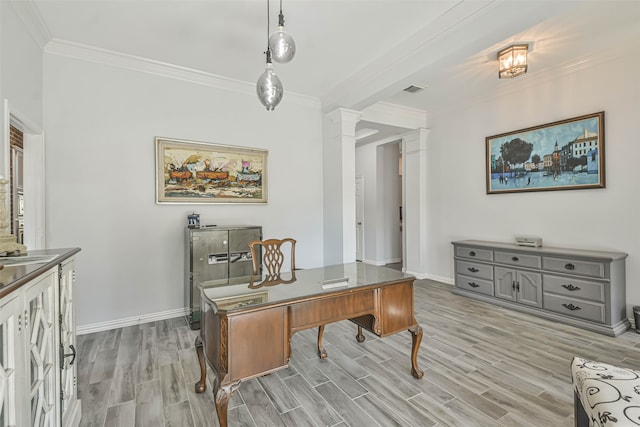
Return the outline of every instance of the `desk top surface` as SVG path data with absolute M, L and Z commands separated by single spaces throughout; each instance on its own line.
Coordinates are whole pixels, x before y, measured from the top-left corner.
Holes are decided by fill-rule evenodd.
M 228 312 L 238 311 L 262 305 L 267 305 L 344 292 L 372 286 L 389 284 L 414 279 L 414 276 L 389 268 L 360 263 L 349 263 L 283 273 L 277 277 L 260 276 L 251 278 L 250 282 L 239 284 L 208 287 L 205 281 L 200 285 L 204 292 L 204 298 L 214 303 L 218 309 Z

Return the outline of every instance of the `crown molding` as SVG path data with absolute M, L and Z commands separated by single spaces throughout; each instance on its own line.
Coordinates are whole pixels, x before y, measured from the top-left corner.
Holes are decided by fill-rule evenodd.
M 246 82 L 176 65 L 137 56 L 54 38 L 46 44 L 44 52 L 48 54 L 76 59 L 125 69 L 174 79 L 242 94 L 255 96 L 255 83 Z M 318 98 L 284 91 L 287 101 L 300 106 L 320 109 L 321 105 Z
M 411 129 L 423 128 L 427 126 L 427 112 L 424 110 L 381 101 L 363 109 L 362 120 L 400 127 Z
M 25 25 L 28 31 L 42 51 L 47 43 L 52 39 L 52 35 L 33 2 L 29 0 L 25 1 L 17 1 L 13 0 L 8 2 Z

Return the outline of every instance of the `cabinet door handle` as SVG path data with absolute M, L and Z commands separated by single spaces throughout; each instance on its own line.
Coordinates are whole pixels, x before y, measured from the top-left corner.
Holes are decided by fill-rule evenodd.
M 564 267 L 569 270 L 573 270 L 575 269 L 575 265 L 571 263 L 566 263 Z
M 480 286 L 480 285 L 474 282 L 468 282 L 468 285 L 472 287 L 472 288 L 476 288 Z
M 469 254 L 471 256 L 476 256 L 476 252 L 474 251 L 470 251 Z
M 514 292 L 516 288 L 515 281 L 512 281 L 512 289 Z
M 575 306 L 572 304 L 563 304 L 561 305 L 571 311 L 580 310 L 581 308 L 582 307 L 576 306 Z
M 563 284 L 561 286 L 570 291 L 577 291 L 581 289 L 580 287 L 575 286 L 572 284 Z
M 518 293 L 520 289 L 519 282 L 520 281 L 516 282 L 516 290 Z
M 76 350 L 74 346 L 75 345 L 69 345 L 69 347 L 72 352 L 67 354 L 64 353 L 64 347 L 61 343 L 60 348 L 60 369 L 64 369 L 64 363 L 66 358 L 72 356 L 72 360 L 70 361 L 69 365 L 73 365 L 75 361 L 76 357 Z
M 519 258 L 515 256 L 513 258 L 512 256 L 512 261 L 517 262 L 515 261 L 519 261 Z
M 474 273 L 479 271 L 480 270 L 474 267 L 469 267 L 468 269 L 469 271 Z

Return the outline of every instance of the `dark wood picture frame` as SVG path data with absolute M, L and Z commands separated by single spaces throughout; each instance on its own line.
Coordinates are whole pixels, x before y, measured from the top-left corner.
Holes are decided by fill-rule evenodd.
M 560 190 L 605 188 L 605 156 L 604 111 L 492 136 L 486 138 L 486 194 Z

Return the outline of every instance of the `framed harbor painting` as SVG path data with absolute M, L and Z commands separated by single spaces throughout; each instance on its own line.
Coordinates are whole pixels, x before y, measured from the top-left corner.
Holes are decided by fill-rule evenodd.
M 599 188 L 605 188 L 604 151 L 604 112 L 591 114 L 492 136 L 486 138 L 486 194 L 539 191 Z
M 267 203 L 267 164 L 268 150 L 231 146 L 156 137 L 156 203 Z

